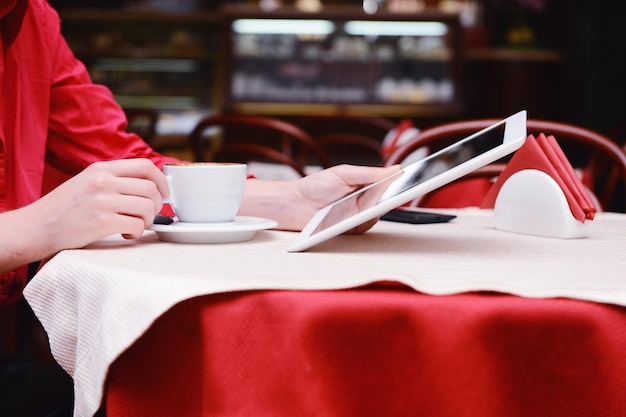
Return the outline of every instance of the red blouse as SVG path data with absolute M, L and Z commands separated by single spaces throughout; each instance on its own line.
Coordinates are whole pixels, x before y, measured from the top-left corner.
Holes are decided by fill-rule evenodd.
M 0 213 L 30 204 L 41 196 L 45 164 L 70 175 L 76 174 L 95 161 L 140 157 L 150 158 L 158 167 L 175 160 L 156 153 L 140 137 L 125 132 L 127 122 L 123 112 L 106 87 L 93 84 L 83 64 L 76 59 L 61 34 L 59 15 L 43 0 L 9 0 L 0 6 Z M 21 270 L 0 274 L 0 307 L 11 298 L 19 297 L 26 277 L 25 272 Z

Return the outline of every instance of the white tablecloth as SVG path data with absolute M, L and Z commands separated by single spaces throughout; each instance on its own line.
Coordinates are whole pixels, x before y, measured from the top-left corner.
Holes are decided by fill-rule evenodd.
M 383 280 L 402 282 L 421 292 L 437 295 L 479 290 L 490 290 L 530 297 L 567 297 L 626 306 L 626 215 L 603 213 L 597 214 L 590 237 L 585 239 L 563 240 L 500 232 L 493 227 L 493 212 L 474 209 L 455 210 L 459 217 L 448 224 L 414 225 L 380 222 L 365 235 L 338 237 L 302 253 L 287 253 L 286 248 L 295 237 L 293 232 L 259 231 L 252 241 L 222 245 L 190 245 L 158 242 L 154 233 L 147 231 L 141 239 L 131 242 L 114 236 L 80 250 L 63 251 L 46 263 L 25 290 L 26 297 L 48 333 L 54 358 L 74 377 L 76 397 L 75 416 L 90 416 L 99 406 L 109 365 L 148 328 L 153 321 L 176 303 L 195 296 L 220 292 L 255 289 L 341 289 Z

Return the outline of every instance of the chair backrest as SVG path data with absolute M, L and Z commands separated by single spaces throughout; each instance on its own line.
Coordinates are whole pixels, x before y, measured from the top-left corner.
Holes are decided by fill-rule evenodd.
M 127 131 L 130 132 L 135 133 L 143 139 L 147 143 L 152 146 L 153 144 L 153 140 L 156 134 L 156 127 L 159 117 L 158 111 L 154 109 L 138 108 L 124 108 L 128 123 Z
M 290 166 L 301 176 L 305 176 L 305 165 L 297 158 L 304 149 L 314 158 L 316 164 L 324 168 L 330 166 L 329 158 L 318 143 L 309 135 L 301 129 L 293 124 L 276 118 L 262 116 L 223 114 L 206 116 L 199 121 L 189 136 L 189 145 L 196 161 L 268 162 Z
M 381 147 L 382 142 L 388 132 L 394 128 L 395 124 L 391 120 L 379 117 L 359 116 L 314 116 L 298 118 L 292 121 L 312 136 L 322 147 L 328 155 L 333 165 L 345 163 L 368 165 L 382 165 Z
M 603 135 L 588 129 L 568 123 L 545 120 L 529 119 L 527 123 L 528 134 L 537 135 L 541 133 L 548 135 L 554 135 L 573 166 L 581 172 L 583 183 L 595 196 L 604 210 L 626 212 L 626 205 L 623 200 L 626 193 L 626 155 L 615 142 Z M 484 128 L 498 121 L 497 119 L 479 119 L 448 123 L 423 130 L 385 160 L 385 165 L 400 163 L 417 149 L 428 147 L 430 152 L 440 149 L 468 135 Z M 497 165 L 478 170 L 463 179 L 495 175 L 504 166 L 500 160 Z M 426 204 L 423 199 L 418 205 Z
M 613 139 L 616 143 L 621 144 L 624 150 L 626 151 L 626 119 L 619 122 L 614 126 L 607 131 L 607 136 Z

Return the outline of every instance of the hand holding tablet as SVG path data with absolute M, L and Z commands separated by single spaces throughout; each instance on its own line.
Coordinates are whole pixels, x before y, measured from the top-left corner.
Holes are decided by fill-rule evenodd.
M 376 218 L 412 200 L 447 184 L 479 168 L 495 161 L 513 152 L 522 146 L 526 139 L 526 111 L 521 111 L 403 168 L 399 172 L 354 192 L 321 209 L 316 213 L 291 245 L 286 249 L 290 252 L 303 251 L 345 232 L 372 219 Z

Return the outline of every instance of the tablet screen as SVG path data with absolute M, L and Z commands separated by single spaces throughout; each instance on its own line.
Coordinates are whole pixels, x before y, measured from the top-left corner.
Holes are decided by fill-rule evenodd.
M 388 211 L 446 184 L 478 168 L 494 161 L 519 148 L 526 138 L 525 112 L 520 112 L 426 157 L 405 167 L 393 175 L 350 194 L 320 210 L 303 230 L 300 236 L 288 250 L 293 251 L 303 250 L 315 244 L 344 232 Z

